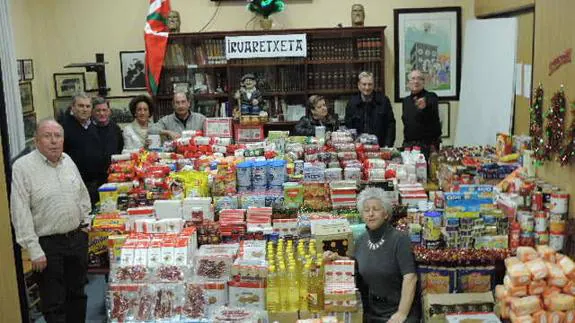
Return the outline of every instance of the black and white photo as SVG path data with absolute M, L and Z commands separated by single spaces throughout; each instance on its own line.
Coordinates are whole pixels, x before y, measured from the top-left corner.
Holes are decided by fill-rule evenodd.
M 85 91 L 85 77 L 84 73 L 54 73 L 54 79 L 55 93 L 57 98 L 70 97 L 79 92 Z
M 24 82 L 19 84 L 21 102 L 22 106 L 22 112 L 25 113 L 29 113 L 34 111 L 33 99 L 32 86 L 31 82 Z
M 33 60 L 31 59 L 26 59 L 22 60 L 22 70 L 23 80 L 28 81 L 29 81 L 34 79 L 34 75 Z
M 120 52 L 120 56 L 122 80 L 122 87 L 124 91 L 141 91 L 146 89 L 145 66 L 145 51 L 124 51 Z

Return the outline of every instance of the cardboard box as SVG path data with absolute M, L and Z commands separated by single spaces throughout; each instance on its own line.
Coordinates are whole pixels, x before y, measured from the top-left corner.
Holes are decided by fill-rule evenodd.
M 427 294 L 423 296 L 423 317 L 425 322 L 446 322 L 446 315 L 456 313 L 467 313 L 471 312 L 480 313 L 493 312 L 494 308 L 494 299 L 491 292 L 484 293 L 442 294 Z
M 234 140 L 239 143 L 256 142 L 264 140 L 264 132 L 263 125 L 242 125 L 234 124 Z

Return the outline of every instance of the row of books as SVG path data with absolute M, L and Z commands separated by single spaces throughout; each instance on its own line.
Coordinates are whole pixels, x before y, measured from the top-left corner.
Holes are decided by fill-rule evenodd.
M 222 39 L 209 39 L 198 45 L 175 43 L 169 43 L 164 61 L 164 66 L 170 67 L 181 66 L 215 64 L 226 64 L 227 62 L 225 55 L 224 40 Z
M 381 38 L 377 37 L 367 37 L 363 38 L 357 38 L 357 57 L 360 59 L 365 59 L 380 58 L 383 45 Z
M 333 68 L 308 71 L 307 78 L 307 85 L 308 89 L 316 90 L 337 89 L 353 89 L 357 88 L 358 76 L 362 71 L 369 71 L 373 73 L 375 82 L 374 86 L 377 87 L 380 85 L 378 81 L 381 73 L 378 63 L 369 63 L 363 64 L 361 69 L 355 68 L 348 66 L 340 68 Z

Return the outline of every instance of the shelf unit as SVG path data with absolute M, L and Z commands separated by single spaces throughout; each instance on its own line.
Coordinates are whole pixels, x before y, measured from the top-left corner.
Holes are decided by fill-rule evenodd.
M 287 106 L 305 106 L 308 96 L 315 94 L 324 95 L 329 108 L 333 110 L 336 99 L 340 101 L 338 105 L 341 110 L 342 100 L 347 100 L 349 96 L 357 92 L 357 77 L 360 72 L 365 70 L 373 73 L 376 90 L 385 89 L 384 71 L 385 25 L 376 27 L 348 28 L 293 29 L 264 31 L 246 31 L 170 34 L 167 53 L 156 99 L 157 107 L 154 118 L 158 118 L 173 112 L 172 103 L 172 95 L 175 88 L 187 88 L 193 95 L 195 110 L 208 116 L 219 116 L 224 102 L 226 114 L 230 115 L 235 104 L 234 93 L 240 88 L 240 78 L 247 73 L 255 74 L 258 83 L 257 87 L 262 92 L 270 117 L 287 121 Z M 225 60 L 225 36 L 276 34 L 302 34 L 306 34 L 307 48 L 307 58 L 277 58 L 241 59 Z M 288 122 L 276 124 L 292 128 L 295 122 Z

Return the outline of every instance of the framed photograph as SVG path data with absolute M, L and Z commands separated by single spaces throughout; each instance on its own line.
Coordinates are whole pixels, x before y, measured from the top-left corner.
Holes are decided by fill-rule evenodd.
M 145 51 L 124 51 L 120 52 L 121 71 L 122 79 L 122 87 L 124 91 L 141 91 L 146 90 L 145 65 Z
M 134 119 L 129 109 L 129 103 L 133 98 L 133 96 L 117 96 L 115 97 L 107 97 L 107 98 L 112 114 L 110 119 L 116 123 L 121 127 L 133 121 Z
M 18 59 L 17 61 L 17 65 L 18 81 L 22 81 L 24 80 L 23 71 L 23 64 L 22 60 Z
M 19 84 L 20 94 L 21 103 L 22 107 L 22 111 L 24 114 L 29 113 L 34 111 L 33 98 L 32 87 L 32 83 L 30 82 L 23 82 Z
M 56 98 L 71 97 L 76 93 L 85 91 L 85 77 L 84 73 L 54 73 L 54 82 Z
M 443 100 L 459 100 L 461 65 L 461 7 L 440 7 L 438 8 L 402 9 L 394 9 L 394 43 L 395 65 L 395 101 L 399 102 L 410 93 L 408 86 L 408 76 L 410 72 L 416 69 L 421 71 L 425 79 L 425 89 L 434 92 Z
M 36 114 L 33 112 L 23 115 L 24 131 L 26 141 L 33 138 L 37 124 L 37 121 Z
M 65 114 L 70 108 L 71 107 L 72 99 L 71 97 L 67 98 L 53 99 L 53 115 L 54 119 L 60 121 Z
M 28 81 L 33 80 L 34 78 L 33 60 L 31 59 L 24 59 L 22 60 L 23 80 Z
M 438 104 L 439 116 L 441 124 L 442 134 L 441 138 L 449 138 L 450 136 L 450 103 L 448 102 L 439 102 Z

